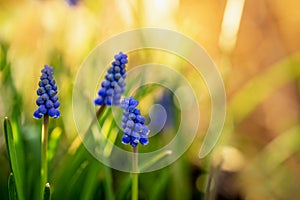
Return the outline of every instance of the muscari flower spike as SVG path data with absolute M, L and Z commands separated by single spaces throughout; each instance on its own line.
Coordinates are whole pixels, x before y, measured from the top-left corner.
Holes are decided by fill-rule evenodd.
M 52 75 L 53 75 L 53 68 L 47 65 L 46 64 L 42 70 L 41 69 L 42 74 L 38 83 L 39 87 L 37 90 L 37 95 L 39 96 L 36 101 L 36 104 L 40 107 L 34 112 L 33 117 L 37 119 L 39 119 L 44 115 L 49 115 L 50 117 L 57 118 L 60 116 L 60 110 L 59 112 L 58 108 L 60 105 L 57 95 L 57 87 Z
M 149 131 L 148 127 L 144 125 L 145 121 L 145 117 L 142 116 L 139 109 L 135 107 L 137 106 L 139 102 L 132 97 L 128 98 L 125 98 L 121 103 L 121 108 L 123 108 L 122 127 L 124 130 L 124 134 L 122 138 L 122 143 L 125 144 L 129 144 L 133 147 L 137 146 L 139 142 L 143 145 L 147 145 L 149 141 L 148 142 L 148 137 Z
M 120 103 L 121 96 L 124 92 L 126 83 L 125 84 L 126 72 L 126 64 L 128 63 L 127 56 L 127 55 L 121 52 L 120 53 L 114 56 L 114 62 L 112 62 L 112 66 L 108 69 L 105 79 L 101 84 L 101 88 L 98 92 L 98 96 L 94 101 L 95 105 L 100 105 L 98 106 L 105 104 L 109 106 L 115 105 L 119 105 Z

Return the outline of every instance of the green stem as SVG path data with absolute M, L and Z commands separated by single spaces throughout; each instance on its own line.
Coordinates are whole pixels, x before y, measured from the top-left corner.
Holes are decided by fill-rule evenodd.
M 136 146 L 137 147 L 133 147 L 132 162 L 132 170 L 133 168 L 132 173 L 132 200 L 138 200 L 138 147 Z
M 99 119 L 99 118 L 105 109 L 106 105 L 105 104 L 101 106 L 100 107 L 97 111 L 96 114 L 97 119 Z
M 48 139 L 48 130 L 49 116 L 46 114 L 45 114 L 43 119 L 42 132 L 42 164 L 41 171 L 42 183 L 41 183 L 43 194 L 45 186 L 45 185 L 47 182 L 48 176 L 47 178 L 48 173 L 47 169 L 48 161 L 47 157 Z

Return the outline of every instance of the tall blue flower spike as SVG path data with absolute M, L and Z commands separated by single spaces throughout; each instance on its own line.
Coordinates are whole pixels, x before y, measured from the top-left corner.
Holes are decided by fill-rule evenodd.
M 47 65 L 46 64 L 42 70 L 41 69 L 42 74 L 38 83 L 39 87 L 37 90 L 37 95 L 39 96 L 36 101 L 36 104 L 39 106 L 33 115 L 34 118 L 39 119 L 44 115 L 49 115 L 50 117 L 57 118 L 60 116 L 60 110 L 59 112 L 58 108 L 60 105 L 57 95 L 57 87 L 52 75 L 53 75 L 53 68 Z
M 139 109 L 135 107 L 137 106 L 139 102 L 132 97 L 128 98 L 125 98 L 121 103 L 121 108 L 123 108 L 122 127 L 124 130 L 124 134 L 122 138 L 122 143 L 125 144 L 129 144 L 133 147 L 137 146 L 139 142 L 143 145 L 147 145 L 149 141 L 148 142 L 148 137 L 149 131 L 148 127 L 144 125 L 145 121 L 145 117 L 142 116 Z
M 94 101 L 95 105 L 99 105 L 99 106 L 104 104 L 109 106 L 116 105 L 120 105 L 120 101 L 121 97 L 125 90 L 125 86 L 126 84 L 125 80 L 126 76 L 126 64 L 128 63 L 127 56 L 127 55 L 121 52 L 120 53 L 114 56 L 114 62 L 112 62 L 112 66 L 108 69 L 105 79 L 101 84 L 101 88 L 98 92 L 98 96 Z

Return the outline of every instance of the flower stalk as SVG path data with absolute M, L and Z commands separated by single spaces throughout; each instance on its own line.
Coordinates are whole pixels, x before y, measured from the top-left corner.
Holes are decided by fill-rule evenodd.
M 132 200 L 138 200 L 138 146 L 134 147 L 133 146 L 132 163 Z
M 105 109 L 106 105 L 105 104 L 101 106 L 100 106 L 96 113 L 96 119 L 98 120 L 102 114 Z
M 48 175 L 48 159 L 47 155 L 48 141 L 48 129 L 49 119 L 49 115 L 45 114 L 43 119 L 42 132 L 42 165 L 41 170 L 42 184 L 42 190 L 43 190 L 46 183 L 47 183 Z
M 122 138 L 122 144 L 128 144 L 132 146 L 132 200 L 138 200 L 138 171 L 139 173 L 138 164 L 138 144 L 147 145 L 149 141 L 148 140 L 149 129 L 145 124 L 144 126 L 145 121 L 145 117 L 141 115 L 140 110 L 136 106 L 140 103 L 132 97 L 126 98 L 121 102 L 121 107 L 123 108 L 122 127 L 124 130 L 124 134 Z
M 38 97 L 36 100 L 36 104 L 38 107 L 33 114 L 33 118 L 40 119 L 43 117 L 41 142 L 42 143 L 41 156 L 41 168 L 40 172 L 41 180 L 41 197 L 44 192 L 45 186 L 48 180 L 48 155 L 47 157 L 48 151 L 48 133 L 49 117 L 56 118 L 60 117 L 60 111 L 57 109 L 61 106 L 57 96 L 58 90 L 55 80 L 53 78 L 53 67 L 46 65 L 41 71 L 42 75 L 40 76 L 40 80 L 38 86 L 37 93 Z

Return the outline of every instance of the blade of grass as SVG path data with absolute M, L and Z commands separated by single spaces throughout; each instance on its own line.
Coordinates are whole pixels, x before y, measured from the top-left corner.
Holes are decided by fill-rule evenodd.
M 50 200 L 51 198 L 50 184 L 48 183 L 46 183 L 44 190 L 44 200 Z
M 268 68 L 265 72 L 258 76 L 253 79 L 240 90 L 231 100 L 228 107 L 228 111 L 232 113 L 234 118 L 235 122 L 239 123 L 250 113 L 262 102 L 271 94 L 279 88 L 283 86 L 289 82 L 300 78 L 300 52 L 286 58 L 282 60 L 276 64 Z
M 20 166 L 18 162 L 15 145 L 14 138 L 14 136 L 11 124 L 9 119 L 6 117 L 4 120 L 4 130 L 6 141 L 7 148 L 9 156 L 10 163 L 11 169 L 14 175 L 18 199 L 22 200 L 24 199 L 23 182 L 21 174 L 20 175 L 21 170 L 20 169 L 24 166 Z
M 113 182 L 111 169 L 108 167 L 103 165 L 104 172 L 105 176 L 104 183 L 105 193 L 106 199 L 111 200 L 115 199 L 113 189 Z
M 85 160 L 86 150 L 84 146 L 80 145 L 75 153 L 67 158 L 63 163 L 58 171 L 58 172 L 55 173 L 51 183 L 56 186 L 54 191 L 53 189 L 53 199 L 62 198 L 64 197 L 65 193 L 65 186 L 70 184 L 69 183 L 69 182 L 76 173 L 78 169 Z
M 77 171 L 78 167 L 80 167 L 83 162 L 85 162 L 88 157 L 89 154 L 83 143 L 82 144 L 81 139 L 78 135 L 75 139 L 68 150 L 65 157 L 63 159 L 61 166 L 58 170 L 54 172 L 53 177 L 52 184 L 57 185 L 54 183 L 58 183 L 63 186 L 68 184 L 68 182 L 73 176 Z M 106 106 L 101 106 L 103 107 L 100 107 L 96 114 L 99 119 L 100 124 L 104 122 L 105 121 L 105 117 L 109 112 L 110 114 L 110 109 L 106 109 L 105 110 Z M 65 191 L 64 187 L 58 187 L 54 190 L 53 194 L 53 198 L 61 198 L 61 195 L 64 195 Z M 89 136 L 85 138 L 87 140 L 94 136 L 93 135 L 87 133 L 90 131 L 89 129 L 86 134 L 83 134 Z M 95 123 L 93 121 L 91 124 Z
M 69 187 L 65 188 L 64 189 L 64 193 L 66 193 L 66 198 L 64 199 L 74 199 L 77 195 L 79 191 L 78 192 L 78 188 L 82 185 L 82 179 L 83 175 L 85 176 L 88 169 L 88 161 L 84 161 L 77 169 L 75 173 L 71 178 L 71 179 L 68 180 L 67 185 Z M 62 199 L 60 196 L 58 199 Z
M 186 162 L 184 159 L 184 157 L 182 157 L 175 162 L 171 167 L 171 180 L 170 187 L 173 192 L 171 194 L 171 199 L 175 200 L 190 199 L 191 199 L 191 184 L 190 186 L 191 181 L 189 176 L 190 172 L 190 167 Z
M 159 161 L 163 159 L 172 154 L 172 151 L 170 150 L 166 150 L 168 151 L 165 151 L 159 154 L 152 158 L 146 163 L 141 166 L 140 169 L 141 172 L 145 171 L 153 165 Z
M 97 188 L 97 181 L 99 180 L 99 176 L 98 175 L 101 169 L 99 168 L 100 164 L 98 163 L 92 163 L 89 167 L 86 177 L 84 186 L 82 190 L 81 195 L 82 195 L 80 199 L 84 200 L 88 200 L 93 199 L 93 195 L 95 192 Z
M 252 169 L 253 171 L 255 166 L 264 165 L 268 164 L 268 174 L 272 175 L 271 174 L 276 172 L 277 167 L 290 157 L 300 151 L 300 139 L 299 135 L 300 131 L 300 125 L 291 128 L 287 130 L 278 136 L 269 143 L 258 155 L 251 163 L 253 163 L 253 165 L 249 165 L 249 168 L 254 168 Z M 263 162 L 267 160 L 269 162 Z M 276 152 L 276 154 L 273 153 Z
M 8 186 L 9 196 L 9 200 L 17 200 L 17 196 L 16 189 L 15 181 L 13 173 L 10 173 L 10 175 L 8 181 Z
M 60 142 L 60 138 L 62 131 L 62 129 L 58 127 L 56 127 L 52 132 L 50 135 L 48 146 L 48 162 L 51 163 L 52 159 L 53 159 L 59 143 Z
M 116 200 L 121 200 L 125 199 L 125 196 L 126 198 L 128 192 L 130 191 L 131 183 L 131 176 L 128 176 L 123 182 L 123 183 L 120 188 L 121 188 L 116 194 Z
M 151 195 L 149 195 L 149 200 L 151 200 L 164 199 L 161 197 L 164 197 L 164 194 L 167 188 L 166 187 L 168 184 L 170 178 L 170 174 L 168 173 L 164 173 L 160 176 L 159 181 L 156 182 L 151 189 Z

